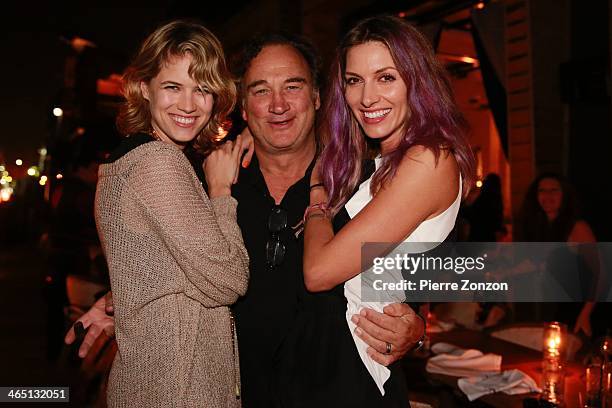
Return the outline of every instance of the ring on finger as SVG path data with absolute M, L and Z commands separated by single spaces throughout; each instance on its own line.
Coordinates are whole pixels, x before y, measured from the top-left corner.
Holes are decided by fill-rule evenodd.
M 384 354 L 386 355 L 390 355 L 392 351 L 392 344 L 388 342 L 386 342 L 386 350 Z

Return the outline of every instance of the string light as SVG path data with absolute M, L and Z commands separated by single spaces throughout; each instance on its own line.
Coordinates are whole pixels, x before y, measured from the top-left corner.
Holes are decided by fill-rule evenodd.
M 13 193 L 13 189 L 9 187 L 10 188 L 4 188 L 0 190 L 0 201 L 6 202 L 9 201 Z

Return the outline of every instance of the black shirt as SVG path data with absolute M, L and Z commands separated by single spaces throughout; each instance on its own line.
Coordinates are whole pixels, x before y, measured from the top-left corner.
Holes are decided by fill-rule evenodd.
M 247 293 L 233 307 L 236 323 L 240 354 L 242 389 L 242 403 L 245 408 L 273 407 L 272 390 L 273 367 L 277 351 L 295 322 L 299 301 L 310 296 L 306 290 L 303 279 L 303 234 L 296 238 L 290 228 L 282 232 L 280 238 L 287 248 L 283 263 L 276 267 L 269 266 L 266 257 L 266 245 L 271 235 L 268 229 L 268 219 L 275 202 L 269 192 L 255 155 L 254 159 L 248 169 L 241 169 L 238 183 L 232 188 L 232 194 L 238 201 L 237 215 L 246 248 L 250 257 L 250 279 Z M 310 176 L 315 163 L 313 159 L 302 178 L 288 189 L 279 205 L 288 213 L 288 226 L 294 226 L 300 222 L 310 199 L 309 194 Z M 350 218 L 344 209 L 334 218 L 334 227 L 337 232 Z M 367 160 L 362 169 L 362 179 L 368 178 L 374 171 L 374 161 Z
M 267 263 L 265 247 L 271 235 L 268 229 L 268 219 L 275 202 L 269 192 L 255 155 L 253 161 L 248 168 L 240 170 L 239 181 L 232 189 L 232 194 L 238 201 L 237 213 L 238 223 L 242 231 L 244 242 L 250 257 L 250 279 L 247 293 L 233 307 L 236 323 L 239 346 L 242 384 L 242 403 L 245 408 L 271 406 L 270 382 L 272 366 L 275 353 L 295 319 L 298 297 L 298 292 L 305 291 L 302 275 L 303 237 L 295 238 L 292 230 L 288 228 L 280 233 L 280 238 L 286 248 L 283 262 L 274 268 Z M 287 213 L 289 226 L 294 226 L 299 223 L 309 202 L 309 189 L 310 177 L 314 164 L 314 160 L 309 166 L 303 177 L 288 189 L 280 204 Z

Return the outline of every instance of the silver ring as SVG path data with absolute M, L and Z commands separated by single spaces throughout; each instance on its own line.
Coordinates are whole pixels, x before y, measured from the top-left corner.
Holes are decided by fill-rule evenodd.
M 386 342 L 386 350 L 385 354 L 388 355 L 390 355 L 392 351 L 392 344 L 388 342 Z

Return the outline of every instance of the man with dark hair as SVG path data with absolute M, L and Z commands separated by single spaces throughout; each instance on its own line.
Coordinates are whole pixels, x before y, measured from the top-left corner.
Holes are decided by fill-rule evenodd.
M 312 80 L 313 86 L 317 89 L 321 89 L 320 67 L 321 63 L 319 55 L 315 48 L 310 42 L 303 38 L 286 32 L 276 32 L 256 36 L 243 47 L 236 60 L 233 65 L 234 72 L 238 78 L 243 78 L 252 60 L 261 52 L 264 47 L 272 45 L 284 45 L 292 47 L 299 52 L 308 66 Z M 241 93 L 241 97 L 244 98 L 244 93 Z M 242 85 L 243 81 L 239 83 Z
M 309 202 L 310 177 L 318 147 L 315 137 L 315 114 L 320 105 L 318 78 L 318 59 L 313 47 L 298 37 L 275 34 L 257 38 L 245 47 L 238 72 L 241 79 L 242 116 L 254 138 L 255 155 L 251 164 L 241 170 L 238 182 L 231 193 L 238 201 L 237 217 L 250 258 L 250 281 L 247 293 L 234 307 L 240 354 L 243 406 L 248 407 L 274 407 L 274 368 L 278 349 L 293 326 L 301 299 L 306 292 L 303 279 L 302 264 L 303 242 L 297 227 Z M 371 310 L 364 311 L 359 322 L 363 340 L 371 346 L 371 354 L 376 361 L 387 365 L 399 359 L 419 341 L 424 331 L 424 323 L 406 304 L 396 304 L 387 309 L 389 314 L 381 314 Z M 112 324 L 104 314 L 104 301 L 100 301 L 83 319 L 86 326 L 92 324 L 79 354 L 84 355 L 93 341 L 103 329 L 112 334 Z M 392 354 L 386 354 L 384 344 L 392 344 Z M 72 343 L 74 336 L 71 330 L 67 336 L 67 341 Z

